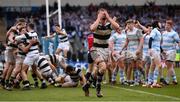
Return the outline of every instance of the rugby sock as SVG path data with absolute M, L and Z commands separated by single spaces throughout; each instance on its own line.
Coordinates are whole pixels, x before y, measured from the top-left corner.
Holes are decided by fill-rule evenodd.
M 45 83 L 47 82 L 43 79 L 40 79 L 41 83 Z
M 153 80 L 153 72 L 149 72 L 148 77 L 148 83 L 149 85 L 152 84 Z
M 30 86 L 30 82 L 28 80 L 24 80 L 26 81 L 23 81 L 23 86 L 26 87 Z
M 9 85 L 12 86 L 14 83 L 15 77 L 11 76 L 10 79 Z
M 170 77 L 168 75 L 166 78 L 166 81 L 169 85 L 170 79 Z
M 134 81 L 136 82 L 140 81 L 139 80 L 138 76 L 139 78 L 139 73 L 138 69 L 134 69 L 133 74 L 134 72 Z
M 34 72 L 32 75 L 32 77 L 33 79 L 36 84 L 38 84 L 38 81 L 37 76 Z
M 122 70 L 121 68 L 119 74 L 120 72 L 120 81 L 121 83 L 124 82 L 125 78 L 124 79 L 125 75 L 123 68 Z
M 154 74 L 153 79 L 153 83 L 157 83 L 157 81 L 159 74 L 159 69 L 156 67 L 153 74 Z
M 103 77 L 103 73 L 102 75 L 99 71 L 97 74 L 97 80 L 96 87 L 97 85 L 96 90 L 98 92 L 102 91 L 101 90 L 101 84 Z
M 170 78 L 172 70 L 171 69 L 170 67 L 167 71 L 167 73 L 166 80 L 165 80 L 168 84 L 170 82 Z M 162 79 L 162 78 L 161 77 L 161 79 Z
M 89 81 L 91 74 L 91 72 L 87 72 L 85 76 L 86 80 Z
M 5 85 L 8 86 L 9 84 L 9 80 L 5 80 Z
M 3 77 L 1 80 L 1 85 L 4 86 L 5 84 L 5 79 Z
M 172 80 L 177 82 L 177 80 L 174 68 L 172 68 Z
M 89 80 L 91 84 L 93 81 L 96 81 L 96 79 L 94 75 L 92 73 L 91 76 Z
M 95 88 L 96 87 L 97 77 L 96 79 L 95 75 L 91 74 L 91 76 L 89 80 L 89 83 L 86 84 L 88 84 L 87 86 L 89 89 L 91 82 Z
M 137 82 L 140 82 L 141 76 L 141 74 L 140 69 L 137 69 Z
M 140 70 L 139 70 L 143 76 L 144 81 L 145 79 L 145 73 L 144 69 L 140 68 Z
M 117 71 L 115 69 L 112 74 L 112 78 L 111 81 L 116 81 Z
M 91 74 L 91 78 L 94 80 L 96 80 L 97 79 L 95 74 Z

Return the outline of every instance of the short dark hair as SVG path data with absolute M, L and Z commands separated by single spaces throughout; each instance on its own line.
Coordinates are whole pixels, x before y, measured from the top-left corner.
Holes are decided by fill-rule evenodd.
M 146 23 L 146 27 L 152 27 L 152 24 L 148 23 L 147 25 Z
M 58 24 L 53 25 L 59 27 L 61 26 Z
M 74 70 L 74 67 L 70 65 L 68 65 L 65 70 L 66 72 L 70 72 Z
M 28 25 L 26 25 L 32 29 L 34 29 L 34 27 L 35 27 L 33 23 L 28 23 Z
M 159 26 L 159 22 L 160 21 L 156 20 L 152 23 L 152 27 L 155 28 L 161 28 Z

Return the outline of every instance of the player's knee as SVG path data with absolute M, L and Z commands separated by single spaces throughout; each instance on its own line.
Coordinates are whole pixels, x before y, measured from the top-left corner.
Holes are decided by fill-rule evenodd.
M 101 63 L 99 66 L 99 72 L 103 74 L 105 73 L 106 69 L 106 64 Z

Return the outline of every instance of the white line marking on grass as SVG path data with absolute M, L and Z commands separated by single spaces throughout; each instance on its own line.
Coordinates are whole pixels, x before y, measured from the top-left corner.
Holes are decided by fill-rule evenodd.
M 126 88 L 125 88 L 114 86 L 107 85 L 114 88 L 124 89 L 123 90 L 134 92 L 143 94 L 147 94 L 155 96 L 167 98 L 175 100 L 180 100 L 180 98 L 171 96 L 158 94 L 154 93 L 147 92 L 145 91 L 137 90 Z

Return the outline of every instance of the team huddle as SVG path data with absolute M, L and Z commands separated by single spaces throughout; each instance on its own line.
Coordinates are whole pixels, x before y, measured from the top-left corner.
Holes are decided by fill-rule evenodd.
M 174 64 L 176 53 L 177 45 L 180 46 L 180 39 L 178 33 L 173 30 L 173 22 L 171 19 L 167 19 L 165 23 L 165 31 L 161 31 L 162 26 L 160 22 L 155 20 L 151 24 L 147 24 L 146 26 L 141 25 L 139 21 L 137 21 L 130 19 L 125 22 L 125 27 L 123 30 L 116 21 L 116 17 L 112 18 L 108 14 L 107 10 L 102 8 L 98 10 L 97 14 L 97 18 L 94 23 L 90 27 L 90 29 L 93 33 L 93 38 L 88 39 L 89 46 L 88 57 L 88 68 L 85 75 L 83 73 L 81 68 L 72 66 L 67 63 L 67 53 L 70 48 L 70 44 L 68 40 L 68 36 L 65 30 L 60 27 L 59 25 L 55 25 L 55 33 L 51 37 L 57 35 L 59 40 L 59 44 L 55 54 L 46 55 L 40 52 L 40 44 L 38 38 L 38 34 L 35 32 L 33 23 L 27 23 L 25 19 L 21 18 L 17 20 L 14 26 L 9 29 L 6 35 L 7 37 L 6 42 L 5 59 L 6 63 L 3 72 L 1 83 L 2 87 L 7 90 L 11 90 L 14 88 L 20 88 L 20 83 L 22 82 L 22 90 L 28 90 L 32 87 L 39 87 L 38 79 L 40 80 L 41 84 L 40 88 L 47 88 L 47 81 L 50 85 L 54 85 L 56 87 L 77 87 L 79 83 L 82 85 L 82 89 L 85 93 L 85 96 L 89 96 L 89 89 L 91 85 L 96 88 L 96 92 L 97 97 L 103 97 L 103 94 L 101 92 L 101 85 L 106 71 L 108 71 L 109 81 L 112 85 L 116 84 L 116 77 L 119 72 L 119 80 L 121 85 L 127 85 L 131 86 L 142 85 L 143 87 L 160 88 L 164 85 L 169 85 L 172 77 L 172 84 L 177 84 L 176 73 L 175 75 Z M 164 79 L 162 62 L 166 64 L 167 72 L 166 78 Z M 28 78 L 28 74 L 31 72 L 34 83 L 35 84 L 31 84 Z M 57 72 L 57 68 L 62 68 L 64 72 L 62 75 Z M 160 77 L 160 82 L 159 84 L 158 77 Z M 63 51 L 63 55 L 59 54 Z

